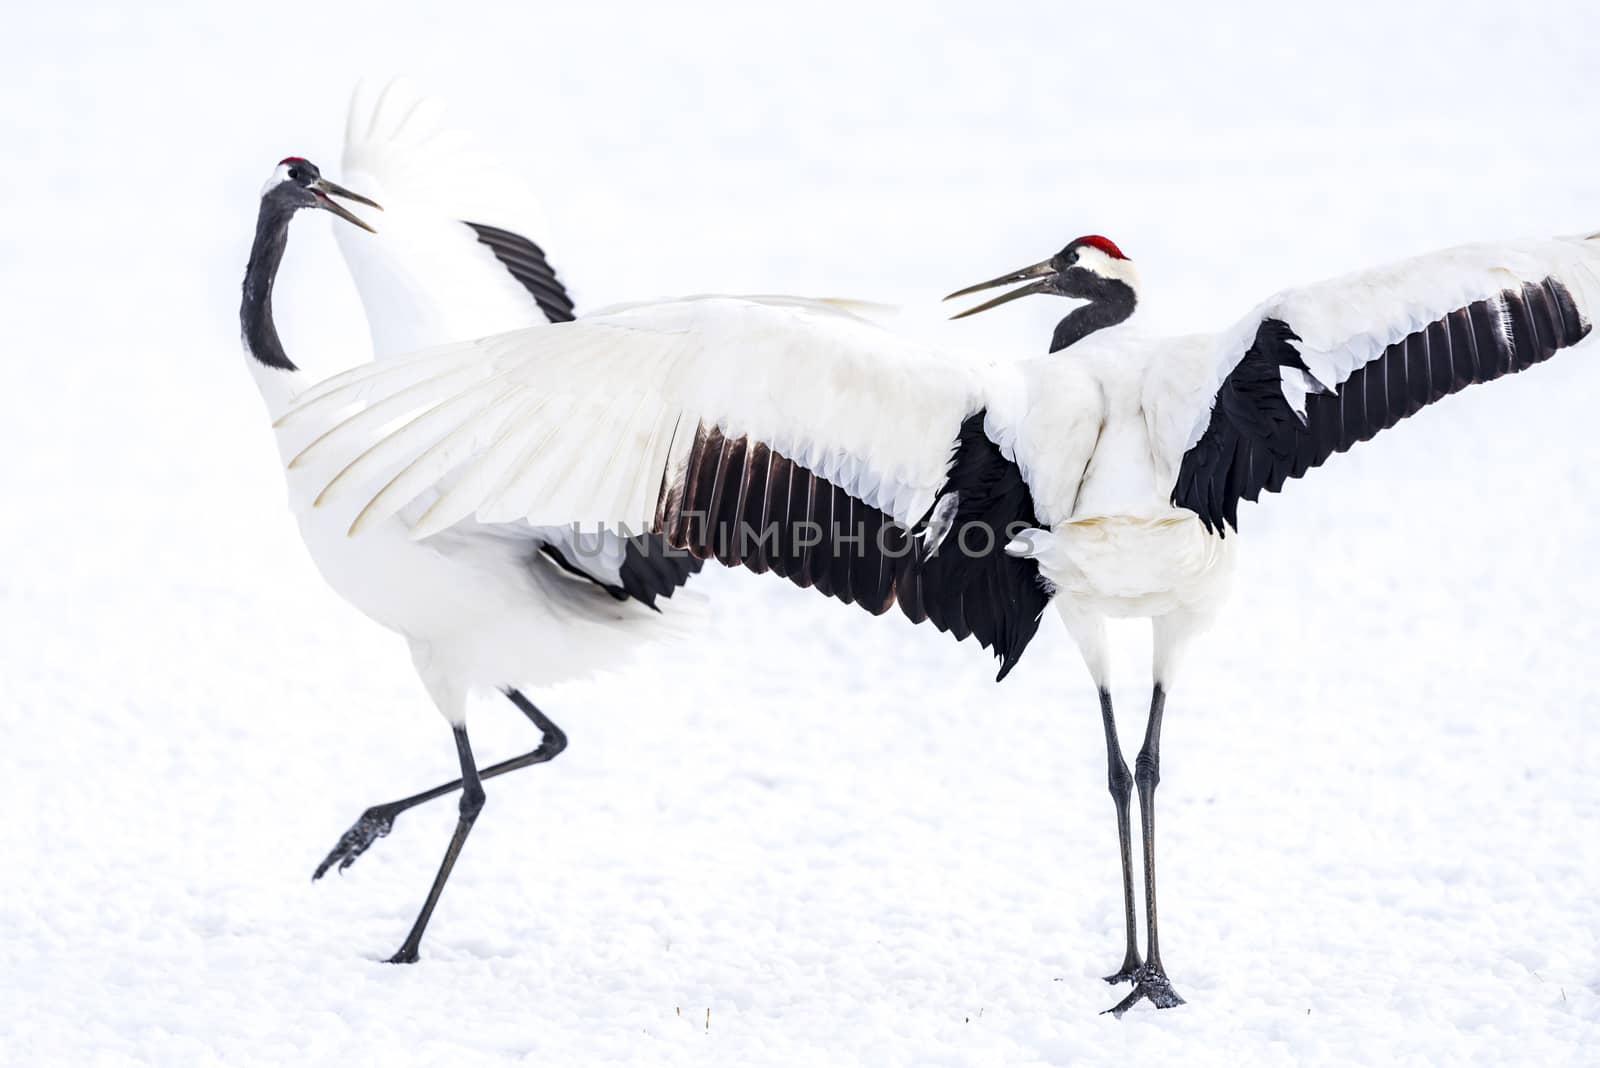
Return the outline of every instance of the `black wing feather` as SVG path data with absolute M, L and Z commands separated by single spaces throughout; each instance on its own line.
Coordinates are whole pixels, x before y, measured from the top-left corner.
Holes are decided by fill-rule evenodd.
M 484 224 L 465 222 L 474 232 L 480 242 L 489 247 L 496 257 L 531 295 L 549 322 L 567 322 L 575 319 L 574 305 L 541 248 L 530 240 L 516 233 Z
M 660 525 L 670 545 L 697 558 L 712 556 L 759 571 L 764 569 L 879 616 L 897 603 L 912 622 L 927 620 L 959 640 L 972 635 L 1001 660 L 1000 679 L 1011 670 L 1033 637 L 1050 596 L 1034 560 L 1009 556 L 1003 550 L 1021 529 L 1040 526 L 1032 498 L 1016 464 L 1006 459 L 983 431 L 984 411 L 966 418 L 955 440 L 948 477 L 938 496 L 957 496 L 952 526 L 938 551 L 929 556 L 913 532 L 847 491 L 758 441 L 725 439 L 716 429 L 698 428 L 680 484 L 665 492 Z
M 662 534 L 646 534 L 629 538 L 626 543 L 624 559 L 620 569 L 621 588 L 629 596 L 652 608 L 657 608 L 656 598 L 670 596 L 703 567 L 703 561 L 691 555 L 670 548 Z
M 1336 452 L 1343 452 L 1434 402 L 1469 385 L 1523 370 L 1582 340 L 1590 332 L 1568 290 L 1553 277 L 1460 308 L 1389 346 L 1332 391 L 1307 396 L 1304 422 L 1290 407 L 1281 389 L 1281 367 L 1307 368 L 1293 343 L 1300 341 L 1289 323 L 1273 318 L 1263 319 L 1249 349 L 1219 389 L 1204 433 L 1183 457 L 1172 495 L 1172 504 L 1195 511 L 1209 530 L 1237 529 L 1237 501 L 1257 499 L 1262 490 L 1278 491 L 1288 478 L 1298 478 Z

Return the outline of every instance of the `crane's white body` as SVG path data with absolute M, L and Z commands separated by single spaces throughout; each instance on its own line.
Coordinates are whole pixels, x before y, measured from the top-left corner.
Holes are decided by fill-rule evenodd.
M 464 521 L 421 541 L 409 534 L 423 503 L 373 525 L 368 538 L 351 540 L 344 520 L 312 504 L 328 472 L 292 471 L 288 479 L 290 505 L 311 558 L 330 587 L 364 614 L 405 638 L 420 678 L 442 714 L 453 723 L 463 722 L 470 691 L 508 688 L 535 690 L 615 666 L 633 641 L 679 634 L 685 597 L 657 612 L 633 600 L 622 601 L 539 556 L 540 544 L 555 545 L 569 560 L 605 581 L 618 582 L 619 543 L 578 542 L 569 526 L 535 529 L 524 521 L 490 522 Z M 443 127 L 438 103 L 419 98 L 401 81 L 378 91 L 363 86 L 352 100 L 345 157 L 348 184 L 385 205 L 373 235 L 342 224 L 335 229 L 364 304 L 378 360 L 427 346 L 546 322 L 534 301 L 460 220 L 477 216 L 506 229 L 536 220 L 525 195 L 461 134 Z M 269 368 L 246 356 L 271 417 L 277 420 L 313 382 L 304 372 Z M 297 432 L 277 435 L 286 461 L 316 435 Z
M 537 558 L 538 543 L 555 543 L 591 571 L 615 574 L 616 562 L 594 552 L 591 538 L 579 553 L 569 528 L 532 528 L 528 524 L 461 522 L 425 540 L 412 539 L 408 520 L 417 518 L 421 505 L 373 525 L 367 538 L 348 538 L 348 519 L 312 505 L 329 472 L 297 469 L 288 473 L 289 502 L 307 550 L 322 577 L 334 591 L 373 620 L 405 638 L 420 677 L 440 712 L 454 724 L 464 721 L 468 693 L 508 687 L 533 690 L 616 667 L 634 641 L 679 636 L 686 609 L 681 603 L 658 613 L 633 600 L 618 601 L 598 587 Z M 251 361 L 270 411 L 281 415 L 281 405 L 309 385 L 304 374 L 263 368 Z M 279 452 L 291 457 L 301 440 L 293 435 L 279 435 Z
M 595 585 L 534 559 L 529 531 L 520 525 L 463 523 L 421 542 L 410 539 L 403 515 L 376 525 L 370 537 L 354 541 L 346 536 L 346 526 L 310 505 L 318 487 L 315 477 L 290 479 L 291 501 L 305 544 L 324 579 L 342 597 L 378 623 L 405 637 L 418 672 L 440 712 L 453 723 L 464 721 L 467 693 L 508 687 L 532 691 L 615 667 L 632 641 L 676 634 L 677 615 L 655 612 L 634 601 L 617 601 Z
M 1211 346 L 1208 338 L 1154 339 L 1142 336 L 1135 325 L 1126 324 L 1098 332 L 1061 353 L 1030 359 L 1021 365 L 1028 403 L 1018 414 L 990 408 L 990 419 L 1012 427 L 1015 457 L 1031 489 L 1044 529 L 1025 534 L 1020 550 L 1036 558 L 1043 575 L 1058 592 L 1055 603 L 1090 660 L 1100 662 L 1104 653 L 1090 650 L 1102 641 L 1091 622 L 1101 617 L 1184 617 L 1190 625 L 1203 624 L 1221 605 L 1230 577 L 1233 542 L 1207 532 L 1194 514 L 1170 504 L 1172 478 L 1181 455 L 1161 446 L 1176 426 L 1186 426 L 1203 404 Z

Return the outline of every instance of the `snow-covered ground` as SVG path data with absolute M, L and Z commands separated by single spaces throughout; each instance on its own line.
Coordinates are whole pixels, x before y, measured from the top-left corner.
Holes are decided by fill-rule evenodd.
M 452 102 L 542 192 L 556 224 L 543 239 L 584 305 L 700 290 L 824 293 L 916 302 L 1041 257 L 1081 231 L 1108 233 L 1141 263 L 1150 320 L 1173 329 L 1219 328 L 1277 287 L 1469 239 L 1600 229 L 1600 12 L 1591 4 L 1342 3 L 1314 16 L 1288 6 L 1003 4 L 649 6 L 386 3 L 30 4 L 8 12 L 0 39 L 0 330 L 8 372 L 0 407 L 0 1064 L 904 1064 L 1574 1063 L 1600 1061 L 1600 680 L 1597 676 L 1600 341 L 1439 406 L 1248 512 L 1237 598 L 1169 703 L 1161 801 L 1163 951 L 1186 1008 L 1104 1018 L 1122 930 L 1114 834 L 1095 702 L 1055 617 L 1003 687 L 979 649 L 747 575 L 710 574 L 706 633 L 611 678 L 534 695 L 573 738 L 557 763 L 497 781 L 415 968 L 378 963 L 403 937 L 455 818 L 451 803 L 412 813 L 344 878 L 310 884 L 315 862 L 362 809 L 454 774 L 449 735 L 415 682 L 403 648 L 325 590 L 297 544 L 269 435 L 236 346 L 237 294 L 261 180 L 289 152 L 335 167 L 346 95 L 359 73 L 407 71 Z M 359 358 L 364 330 L 323 219 L 298 222 L 280 294 L 289 350 L 311 367 Z M 952 328 L 961 343 L 1038 345 L 1057 310 L 1041 300 Z M 1146 637 L 1130 627 L 1118 648 L 1125 738 L 1142 728 Z M 531 732 L 502 702 L 472 720 L 482 759 L 526 749 Z

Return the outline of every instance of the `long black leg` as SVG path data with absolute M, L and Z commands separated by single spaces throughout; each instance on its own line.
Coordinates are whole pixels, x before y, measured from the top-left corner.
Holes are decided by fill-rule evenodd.
M 1153 691 L 1151 708 L 1144 743 L 1136 759 L 1136 781 L 1139 795 L 1145 878 L 1148 971 L 1156 975 L 1165 976 L 1160 954 L 1157 915 L 1154 823 L 1154 792 L 1160 780 L 1159 767 L 1160 734 L 1164 709 L 1165 694 L 1159 685 Z
M 486 800 L 464 725 L 453 728 L 464 784 L 460 801 L 458 821 L 427 897 L 410 931 L 400 949 L 389 959 L 391 963 L 411 963 L 417 960 L 421 941 L 432 914 L 467 837 Z
M 1116 973 L 1105 977 L 1106 981 L 1113 984 L 1132 979 L 1142 963 L 1137 948 L 1136 910 L 1134 897 L 1131 841 L 1130 808 L 1134 780 L 1127 766 L 1118 740 L 1110 692 L 1100 688 L 1099 695 L 1107 748 L 1108 786 L 1116 808 L 1124 893 L 1126 945 L 1124 960 Z
M 349 867 L 379 838 L 389 834 L 398 815 L 411 808 L 461 789 L 464 780 L 458 779 L 400 800 L 370 807 L 341 837 L 336 845 L 314 871 L 313 880 L 319 879 L 336 864 L 341 872 Z M 496 764 L 477 773 L 480 780 L 486 780 L 522 768 L 550 761 L 567 747 L 567 735 L 519 691 L 508 688 L 504 693 L 541 731 L 543 736 L 539 745 L 527 753 Z
M 1158 683 L 1153 690 L 1150 714 L 1143 745 L 1136 758 L 1135 777 L 1140 803 L 1145 879 L 1147 938 L 1146 962 L 1136 975 L 1134 990 L 1109 1012 L 1119 1017 L 1142 998 L 1147 998 L 1158 1008 L 1171 1008 L 1185 1003 L 1173 989 L 1167 977 L 1160 957 L 1157 918 L 1154 840 L 1154 791 L 1160 779 L 1159 766 L 1160 735 L 1166 693 Z

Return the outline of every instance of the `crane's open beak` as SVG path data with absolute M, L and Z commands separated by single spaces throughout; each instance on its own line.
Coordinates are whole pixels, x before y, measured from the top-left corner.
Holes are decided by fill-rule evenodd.
M 1034 293 L 1056 293 L 1054 282 L 1058 269 L 1053 259 L 1044 261 L 1000 277 L 959 290 L 947 296 L 943 300 L 949 300 L 996 287 L 1031 279 L 1035 281 L 952 316 L 952 319 L 961 319 Z
M 374 201 L 351 191 L 326 179 L 319 178 L 308 186 L 317 197 L 317 205 L 344 220 L 368 232 L 377 233 L 375 229 L 331 198 L 335 196 L 382 211 L 381 206 Z

